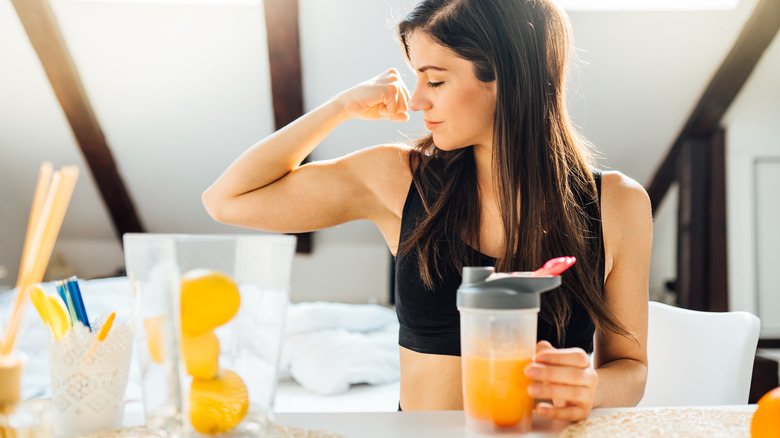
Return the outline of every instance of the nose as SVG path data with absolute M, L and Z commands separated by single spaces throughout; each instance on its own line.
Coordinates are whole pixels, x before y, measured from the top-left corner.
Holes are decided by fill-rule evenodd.
M 431 108 L 431 103 L 429 99 L 425 96 L 425 86 L 418 83 L 415 88 L 410 98 L 409 103 L 409 109 L 412 111 L 423 111 L 427 110 Z

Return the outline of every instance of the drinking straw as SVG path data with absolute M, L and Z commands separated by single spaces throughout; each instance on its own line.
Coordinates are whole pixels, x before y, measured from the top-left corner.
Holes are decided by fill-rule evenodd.
M 45 202 L 41 203 L 38 199 L 34 200 L 28 227 L 23 254 L 14 302 L 7 328 L 0 347 L 0 353 L 6 355 L 12 352 L 15 345 L 23 311 L 27 301 L 28 289 L 31 285 L 41 282 L 48 263 L 79 173 L 78 168 L 74 166 L 67 166 L 52 175 L 50 187 L 46 187 L 48 166 L 44 163 L 41 167 L 36 194 L 36 199 L 39 193 L 46 193 Z M 34 231 L 30 231 L 30 226 Z
M 77 314 L 69 292 L 66 286 L 65 287 L 65 282 L 61 280 L 56 283 L 57 290 L 64 303 L 70 317 L 71 326 L 74 326 L 79 319 Z
M 51 184 L 53 165 L 49 162 L 43 162 L 40 168 L 35 190 L 26 232 L 20 267 L 18 278 L 22 278 L 23 272 L 24 262 L 27 258 L 30 252 L 30 243 L 32 239 L 32 235 L 39 221 L 43 206 L 46 201 Z M 0 318 L 0 344 L 2 344 L 3 335 L 2 326 L 2 321 Z
M 30 216 L 28 220 L 27 230 L 22 255 L 22 261 L 26 261 L 30 254 L 32 239 L 38 223 L 40 220 L 43 208 L 46 203 L 49 192 L 52 185 L 53 167 L 51 162 L 44 162 L 41 166 L 39 173 L 39 177 L 35 192 Z M 24 263 L 20 265 L 19 278 L 23 275 L 23 271 Z
M 95 339 L 102 342 L 106 337 L 112 325 L 116 315 L 116 313 L 112 312 L 102 326 L 101 329 Z
M 69 296 L 71 300 L 76 314 L 79 320 L 86 327 L 91 331 L 92 331 L 83 301 L 82 295 L 78 283 L 77 277 L 74 276 L 64 281 L 64 285 L 67 289 Z
M 17 290 L 14 297 L 14 305 L 9 319 L 7 331 L 0 347 L 1 354 L 9 354 L 11 349 L 6 344 L 10 343 L 16 327 L 21 316 L 27 294 L 26 288 L 34 282 L 30 281 L 31 270 L 34 265 L 34 261 L 39 255 L 39 249 L 44 235 L 47 218 L 51 216 L 52 211 L 61 180 L 61 175 L 59 171 L 53 173 L 50 179 L 46 176 L 45 162 L 41 169 L 29 220 L 27 233 L 25 239 L 22 260 L 17 281 Z M 40 198 L 45 192 L 45 199 L 40 203 Z M 43 187 L 48 183 L 49 187 Z
M 107 336 L 108 332 L 111 328 L 117 312 L 112 312 L 103 324 L 97 335 L 95 340 L 90 347 L 87 352 L 83 357 L 82 362 L 88 365 L 92 362 L 94 353 L 97 347 Z

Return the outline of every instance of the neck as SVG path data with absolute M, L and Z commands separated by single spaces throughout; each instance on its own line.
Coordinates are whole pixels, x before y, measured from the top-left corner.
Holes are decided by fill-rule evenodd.
M 489 146 L 475 145 L 473 149 L 474 156 L 479 189 L 483 197 L 493 192 L 493 174 L 492 151 Z

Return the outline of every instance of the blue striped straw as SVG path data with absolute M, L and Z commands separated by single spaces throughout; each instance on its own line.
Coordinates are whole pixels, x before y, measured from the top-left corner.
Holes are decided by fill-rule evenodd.
M 56 282 L 57 291 L 66 307 L 70 317 L 71 326 L 75 325 L 76 321 L 79 320 L 76 313 L 73 303 L 64 281 L 61 280 Z
M 73 301 L 74 309 L 81 322 L 91 331 L 92 331 L 83 301 L 82 295 L 79 286 L 77 277 L 73 276 L 65 281 L 65 284 L 69 292 L 69 295 Z

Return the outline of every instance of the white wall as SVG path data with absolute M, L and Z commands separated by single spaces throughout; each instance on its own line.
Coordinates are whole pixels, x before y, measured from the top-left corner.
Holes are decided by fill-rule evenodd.
M 727 185 L 729 265 L 729 301 L 731 310 L 744 310 L 757 314 L 762 320 L 762 337 L 780 339 L 780 287 L 777 281 L 777 265 L 780 261 L 777 250 L 780 245 L 780 237 L 776 231 L 780 217 L 780 197 L 776 186 L 764 188 L 768 190 L 763 201 L 763 214 L 772 215 L 769 211 L 774 210 L 772 223 L 764 225 L 775 229 L 770 235 L 760 235 L 761 222 L 756 213 L 761 214 L 761 210 L 756 208 L 760 194 L 755 191 L 760 175 L 756 174 L 757 163 L 772 163 L 776 169 L 780 163 L 780 82 L 777 78 L 780 73 L 780 36 L 776 36 L 726 115 L 723 122 L 727 130 Z M 780 349 L 761 351 L 762 355 L 780 361 Z M 776 173 L 770 176 L 777 182 L 778 177 Z
M 653 214 L 653 244 L 649 276 L 649 294 L 651 300 L 673 304 L 673 298 L 665 289 L 665 282 L 676 278 L 676 263 L 678 196 L 678 185 L 673 184 L 663 201 L 655 210 Z
M 774 267 L 762 263 L 759 255 L 763 244 L 767 244 L 766 240 L 778 237 L 758 234 L 760 218 L 756 217 L 758 210 L 756 185 L 759 181 L 756 171 L 762 161 L 780 159 L 780 84 L 777 79 L 780 72 L 780 37 L 776 37 L 761 59 L 724 119 L 724 125 L 727 131 L 726 145 L 727 149 L 727 183 L 729 270 L 729 300 L 731 309 L 750 311 L 759 315 L 763 312 L 773 312 L 764 314 L 763 335 L 769 335 L 768 330 L 773 332 L 771 336 L 780 337 L 780 308 L 772 309 L 761 305 L 759 297 L 759 278 L 767 276 L 762 270 L 771 269 L 770 276 L 776 275 L 776 265 L 780 262 L 776 249 L 766 255 L 774 255 Z M 775 187 L 769 187 L 770 193 L 760 207 L 780 206 L 780 198 Z M 776 281 L 768 285 L 774 288 L 773 295 L 780 295 Z M 770 318 L 774 320 L 773 327 L 769 327 Z

